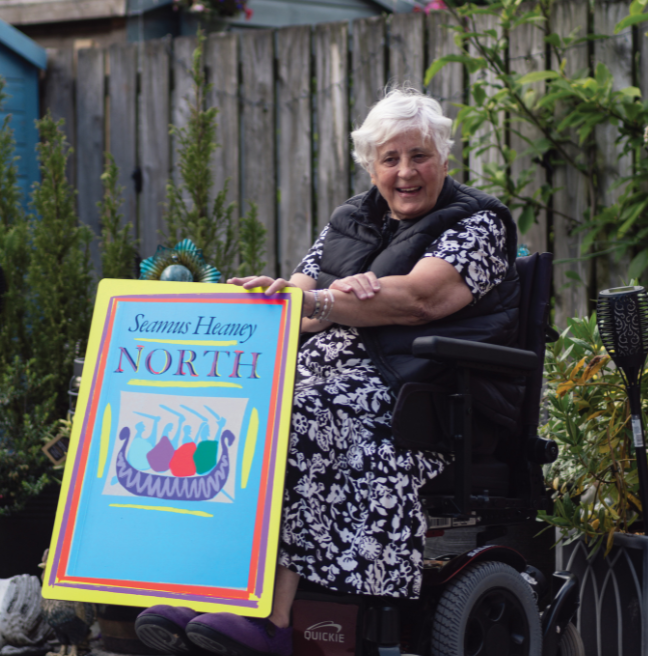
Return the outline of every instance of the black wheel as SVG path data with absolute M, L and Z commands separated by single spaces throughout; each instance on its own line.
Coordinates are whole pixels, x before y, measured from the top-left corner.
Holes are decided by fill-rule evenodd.
M 570 622 L 562 632 L 558 647 L 558 656 L 585 656 L 585 649 L 579 632 L 575 625 Z
M 542 638 L 539 611 L 530 587 L 515 569 L 499 562 L 482 562 L 468 568 L 445 587 L 437 606 L 432 627 L 432 656 L 541 656 Z

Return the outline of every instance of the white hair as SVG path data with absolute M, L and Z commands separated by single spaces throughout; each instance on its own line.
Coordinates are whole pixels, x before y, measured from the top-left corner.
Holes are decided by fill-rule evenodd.
M 432 138 L 443 163 L 447 161 L 450 150 L 454 142 L 450 139 L 452 124 L 452 119 L 443 116 L 442 108 L 437 101 L 413 89 L 394 89 L 387 93 L 385 97 L 373 106 L 362 125 L 351 133 L 354 146 L 353 156 L 356 162 L 369 172 L 373 173 L 373 164 L 377 155 L 377 148 L 403 133 L 416 130 L 420 133 L 424 142 Z

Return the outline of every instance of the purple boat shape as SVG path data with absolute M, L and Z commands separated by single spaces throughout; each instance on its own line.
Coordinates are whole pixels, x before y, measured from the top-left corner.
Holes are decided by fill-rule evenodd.
M 178 477 L 166 476 L 139 471 L 130 465 L 126 458 L 130 434 L 128 430 L 121 430 L 119 437 L 124 443 L 117 456 L 116 465 L 117 480 L 126 490 L 135 495 L 175 501 L 204 501 L 212 499 L 221 491 L 229 476 L 230 468 L 229 448 L 234 443 L 235 435 L 229 430 L 224 431 L 221 437 L 221 455 L 215 467 L 208 473 L 203 475 L 190 477 Z

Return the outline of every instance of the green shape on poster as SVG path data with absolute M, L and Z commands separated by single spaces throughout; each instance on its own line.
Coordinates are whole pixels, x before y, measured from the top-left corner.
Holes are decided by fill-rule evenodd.
M 203 474 L 209 472 L 216 464 L 218 445 L 218 440 L 209 441 L 204 441 L 199 444 L 193 455 L 193 460 L 195 464 L 197 474 Z

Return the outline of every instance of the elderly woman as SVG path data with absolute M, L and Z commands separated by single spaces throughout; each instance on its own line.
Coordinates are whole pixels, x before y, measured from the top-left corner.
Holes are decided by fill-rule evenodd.
M 339 592 L 398 597 L 419 597 L 426 523 L 418 497 L 419 488 L 444 470 L 444 457 L 395 448 L 390 425 L 395 396 L 404 382 L 442 377 L 440 366 L 411 356 L 412 341 L 418 336 L 439 334 L 510 345 L 516 336 L 519 289 L 515 272 L 516 230 L 509 211 L 498 200 L 447 178 L 451 120 L 444 117 L 437 102 L 420 94 L 396 90 L 375 105 L 362 126 L 352 133 L 355 160 L 370 173 L 374 187 L 337 208 L 329 222 L 288 281 L 265 276 L 228 280 L 247 289 L 263 286 L 269 296 L 290 285 L 304 289 L 303 331 L 315 334 L 300 349 L 285 489 L 282 530 L 273 610 L 268 620 L 253 620 L 224 613 L 198 615 L 189 610 L 181 619 L 177 608 L 167 612 L 190 640 L 201 647 L 220 654 L 239 653 L 291 655 L 290 611 L 300 577 Z M 475 392 L 487 416 L 505 425 L 515 419 L 516 391 L 485 384 Z

